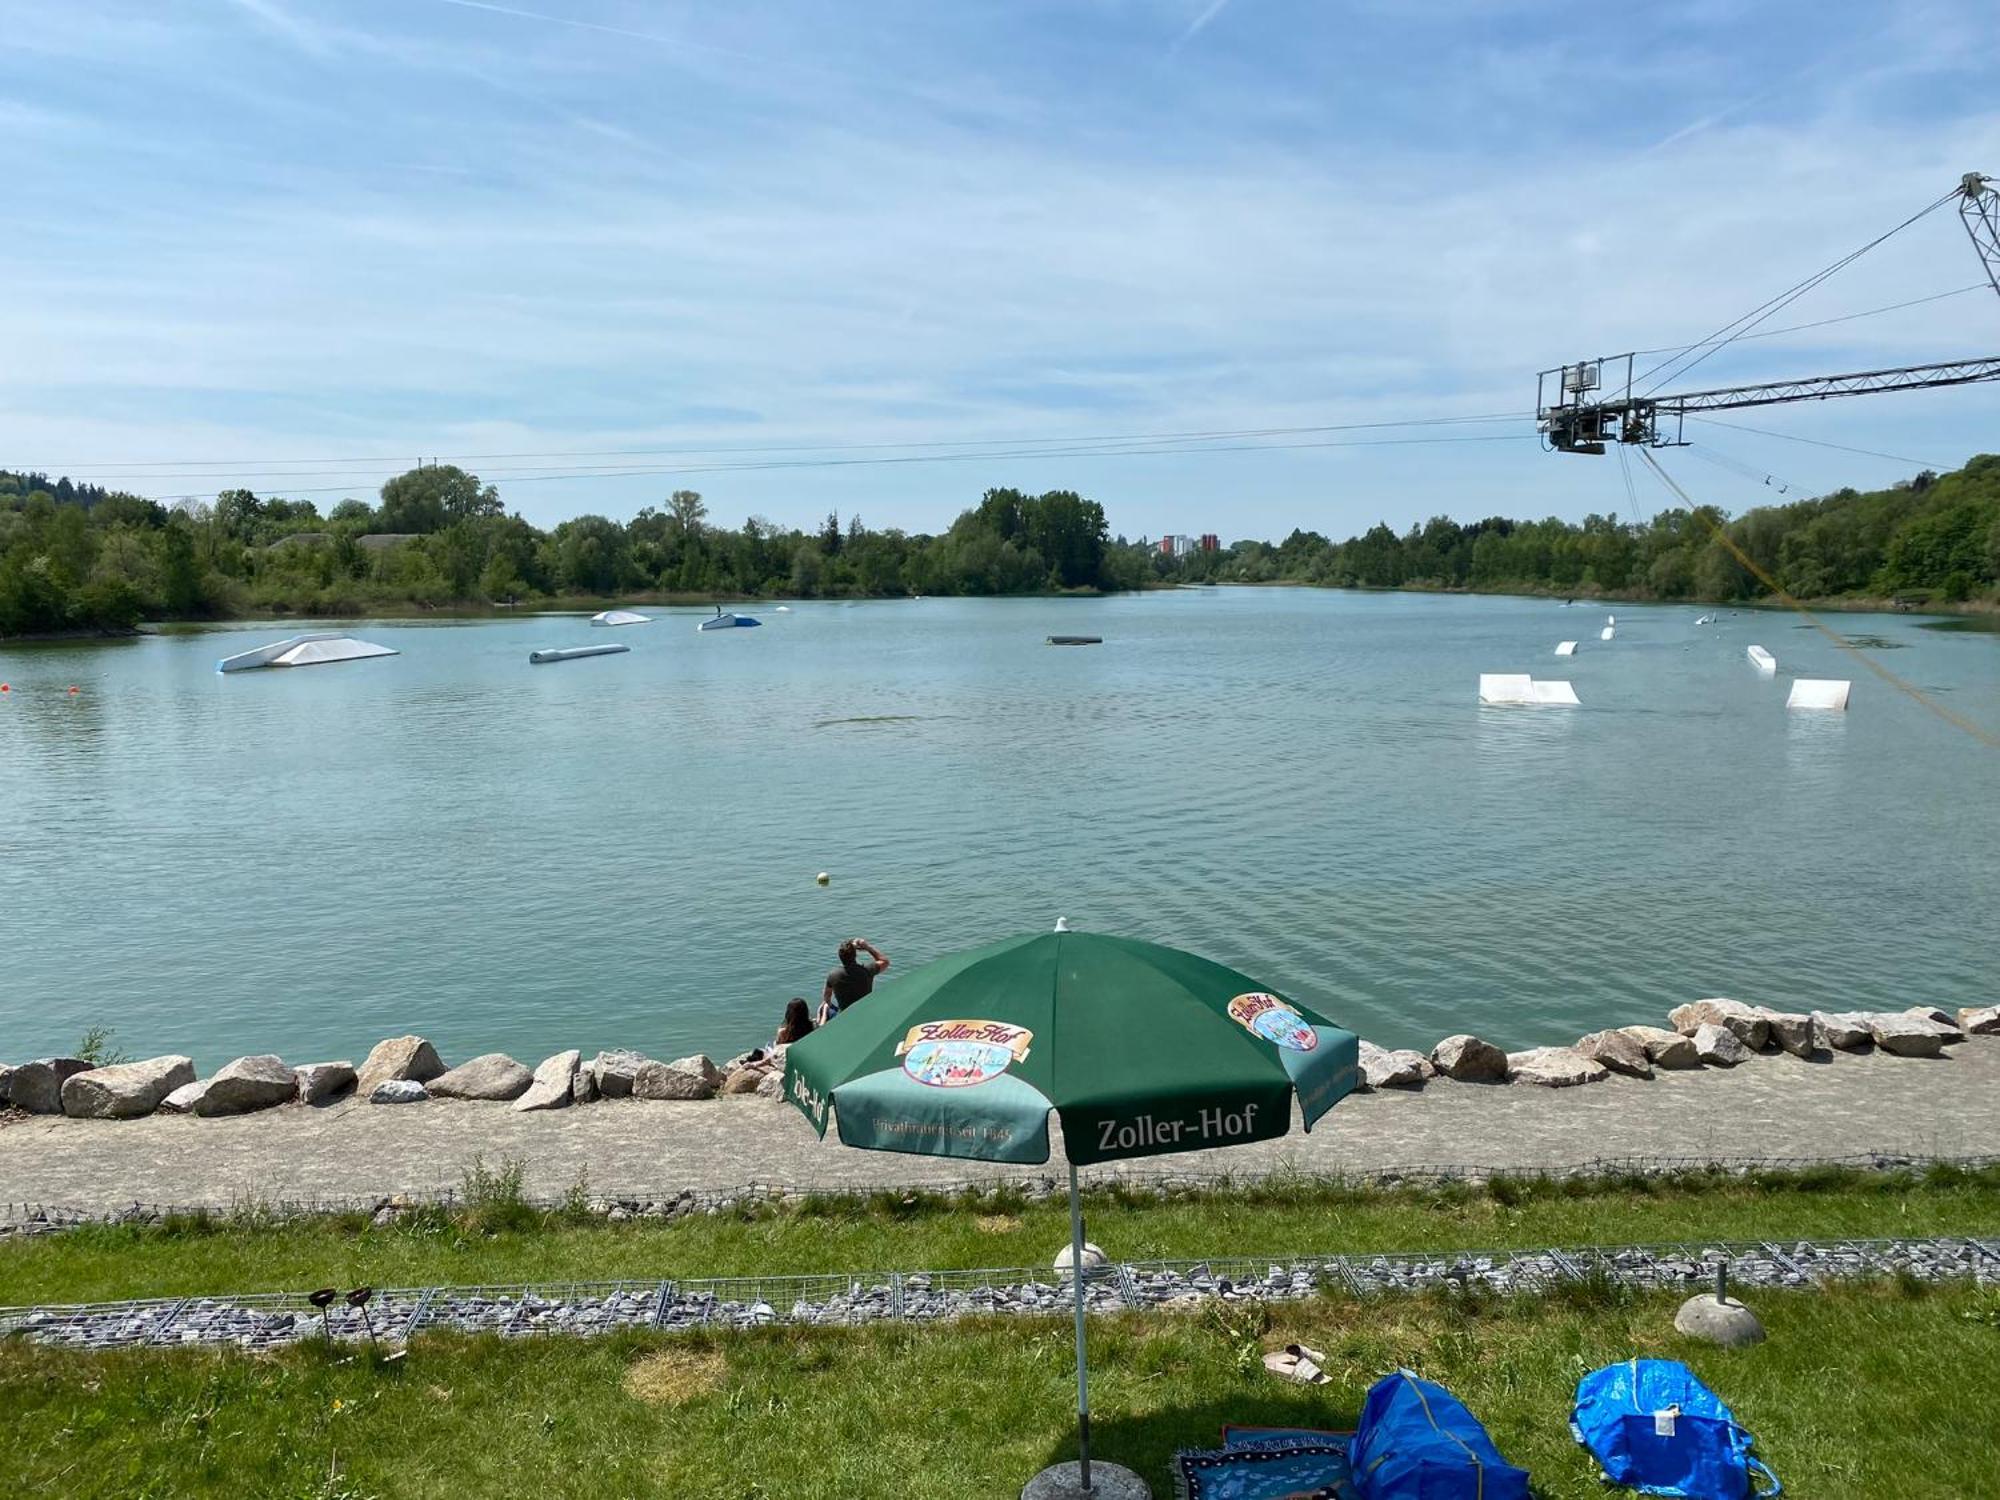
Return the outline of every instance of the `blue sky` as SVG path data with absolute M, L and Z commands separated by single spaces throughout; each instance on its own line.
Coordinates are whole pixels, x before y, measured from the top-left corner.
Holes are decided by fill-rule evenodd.
M 163 496 L 248 486 L 333 503 L 430 454 L 465 461 L 538 523 L 589 510 L 624 517 L 678 487 L 700 488 L 717 518 L 809 523 L 834 508 L 876 524 L 936 530 L 987 486 L 1073 487 L 1103 502 L 1120 532 L 1335 533 L 1431 515 L 1633 513 L 1617 461 L 1542 454 L 1525 420 L 1178 443 L 1238 451 L 1028 456 L 1109 435 L 1261 431 L 1529 412 L 1536 369 L 1587 354 L 1691 342 L 1924 206 L 1972 168 L 2000 175 L 1991 0 L 1829 6 L 1781 0 L 1596 9 L 1523 0 L 1074 0 L 1070 3 L 669 3 L 665 0 L 0 0 L 0 165 L 10 228 L 0 239 L 0 466 L 49 467 Z M 1795 441 L 1833 441 L 1945 466 L 2000 446 L 1992 386 L 1744 413 L 1765 434 L 1707 428 L 1701 446 L 1736 469 L 1667 458 L 1696 496 L 1738 510 L 1775 494 L 1890 481 L 1916 466 Z M 2000 349 L 2000 302 L 1990 290 L 1730 348 L 1701 366 L 1695 385 L 1952 358 Z M 1973 286 L 1979 266 L 1948 207 L 1906 231 L 1779 317 L 1780 327 Z M 1640 512 L 1667 502 L 1635 474 Z

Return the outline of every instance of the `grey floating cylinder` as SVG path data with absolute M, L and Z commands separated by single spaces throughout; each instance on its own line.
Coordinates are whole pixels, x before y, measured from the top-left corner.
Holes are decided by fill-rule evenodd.
M 528 657 L 530 664 L 547 664 L 589 657 L 625 653 L 632 649 L 624 644 L 604 644 L 577 647 L 544 649 L 532 651 Z

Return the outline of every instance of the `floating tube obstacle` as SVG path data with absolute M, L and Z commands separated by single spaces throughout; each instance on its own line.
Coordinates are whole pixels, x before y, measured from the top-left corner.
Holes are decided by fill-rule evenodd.
M 528 660 L 532 664 L 546 664 L 597 656 L 626 653 L 632 649 L 626 644 L 604 644 L 576 647 L 539 649 L 530 652 Z
M 650 622 L 651 618 L 635 612 L 621 609 L 614 609 L 601 612 L 591 617 L 590 624 L 596 627 L 613 627 L 633 625 Z
M 1848 707 L 1851 684 L 1848 680 L 1798 679 L 1793 682 L 1787 702 L 1788 709 L 1817 709 L 1843 711 Z
M 1760 645 L 1752 644 L 1746 648 L 1746 655 L 1751 664 L 1762 674 L 1771 675 L 1775 673 L 1777 664 L 1773 655 Z
M 1536 681 L 1526 674 L 1481 674 L 1479 678 L 1479 702 L 1486 705 L 1532 706 L 1537 705 L 1581 705 L 1569 681 Z
M 1046 643 L 1053 646 L 1079 646 L 1101 644 L 1103 638 L 1099 636 L 1073 635 L 1049 635 Z
M 218 660 L 216 669 L 220 674 L 261 668 L 296 667 L 401 654 L 393 649 L 349 637 L 337 632 L 318 632 L 290 638 Z
M 1562 657 L 1573 656 L 1576 652 L 1578 643 L 1572 640 L 1560 642 L 1553 653 L 1557 656 Z

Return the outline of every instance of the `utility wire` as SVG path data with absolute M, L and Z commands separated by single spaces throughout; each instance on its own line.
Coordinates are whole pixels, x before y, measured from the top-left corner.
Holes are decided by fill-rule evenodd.
M 1829 640 L 1883 680 L 1953 726 L 1959 728 L 1992 749 L 2000 749 L 2000 736 L 1951 710 L 1825 625 L 1817 616 L 1781 587 L 1728 533 L 1726 528 L 1711 521 L 1704 510 L 1677 484 L 1647 449 L 1642 448 L 1639 454 L 1671 492 L 1679 498 L 1690 513 L 1700 518 L 1735 560 L 1762 583 L 1782 604 L 1796 612 Z
M 1718 351 L 1874 248 L 1958 196 L 1958 190 L 1954 189 L 1884 233 L 1731 322 L 1689 348 L 1706 348 L 1704 352 L 1678 370 L 1661 378 L 1645 393 L 1650 394 L 1668 380 L 1681 378 Z M 1680 357 L 1676 356 L 1650 368 L 1639 380 L 1649 380 L 1659 371 L 1677 363 Z

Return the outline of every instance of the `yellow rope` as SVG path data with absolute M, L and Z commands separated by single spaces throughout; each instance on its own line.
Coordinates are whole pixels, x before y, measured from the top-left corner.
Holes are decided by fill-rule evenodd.
M 1797 613 L 1840 648 L 1897 690 L 1906 694 L 1929 711 L 1993 749 L 2000 749 L 2000 736 L 1944 706 L 1915 685 L 1897 675 L 1828 626 L 1778 584 L 1720 525 L 1715 524 L 1672 478 L 1644 446 L 1637 451 L 1669 489 L 1699 518 L 1740 564 L 1763 584 L 1780 602 Z

